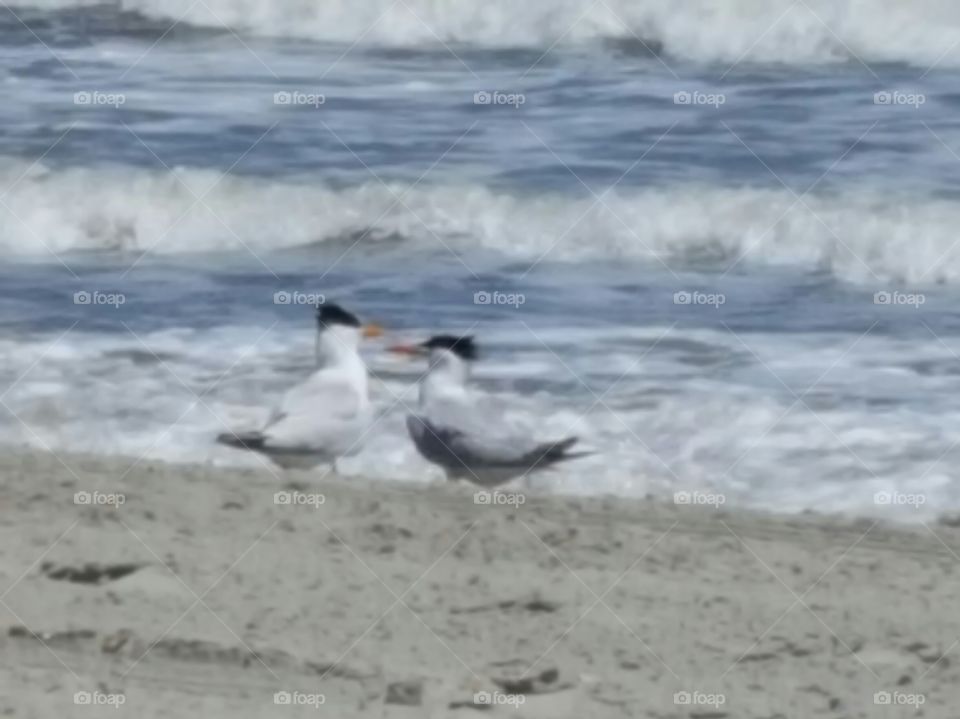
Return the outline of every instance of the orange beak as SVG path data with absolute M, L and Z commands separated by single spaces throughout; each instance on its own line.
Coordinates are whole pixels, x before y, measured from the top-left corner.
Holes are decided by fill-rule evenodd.
M 394 353 L 404 355 L 408 357 L 414 357 L 421 356 L 425 354 L 424 348 L 418 345 L 404 344 L 399 345 L 395 345 L 388 347 L 388 351 Z
M 382 327 L 376 324 L 367 324 L 362 329 L 362 337 L 369 339 L 380 337 L 385 333 Z

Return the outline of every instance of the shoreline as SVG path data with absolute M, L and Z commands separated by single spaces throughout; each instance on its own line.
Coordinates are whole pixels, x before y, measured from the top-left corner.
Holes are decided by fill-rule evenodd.
M 0 456 L 0 658 L 0 708 L 20 717 L 87 716 L 98 708 L 73 703 L 78 692 L 95 704 L 144 717 L 193 715 L 387 717 L 511 717 L 659 717 L 884 716 L 880 703 L 921 706 L 926 716 L 949 716 L 960 695 L 960 620 L 946 610 L 960 591 L 960 529 L 942 525 L 678 506 L 654 500 L 527 495 L 522 506 L 474 504 L 475 487 L 332 478 L 319 482 L 315 474 L 291 472 L 280 485 L 268 472 L 170 464 L 105 457 L 8 451 Z M 73 503 L 77 492 L 123 494 L 121 506 Z M 288 503 L 275 504 L 276 492 L 300 493 Z

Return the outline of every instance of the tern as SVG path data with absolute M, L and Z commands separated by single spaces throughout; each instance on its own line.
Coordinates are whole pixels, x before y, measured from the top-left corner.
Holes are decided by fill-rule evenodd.
M 571 437 L 555 441 L 543 441 L 503 427 L 502 412 L 495 415 L 481 411 L 478 397 L 468 387 L 471 363 L 477 359 L 477 347 L 473 338 L 438 334 L 419 344 L 393 346 L 391 351 L 409 356 L 425 356 L 430 364 L 420 384 L 418 410 L 407 417 L 407 429 L 419 453 L 430 462 L 444 469 L 449 480 L 464 479 L 484 487 L 494 487 L 562 462 L 592 454 L 588 452 L 569 452 L 579 438 Z
M 318 329 L 316 344 L 317 367 L 304 381 L 288 390 L 263 427 L 257 431 L 230 432 L 219 435 L 217 441 L 230 447 L 261 453 L 285 469 L 308 469 L 321 464 L 331 464 L 336 468 L 336 459 L 357 453 L 373 418 L 369 399 L 367 369 L 358 351 L 362 338 L 381 336 L 383 330 L 375 325 L 363 325 L 357 317 L 336 304 L 326 303 L 317 308 Z

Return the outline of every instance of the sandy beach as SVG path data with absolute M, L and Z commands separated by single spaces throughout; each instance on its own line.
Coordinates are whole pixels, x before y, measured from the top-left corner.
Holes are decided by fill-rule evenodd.
M 0 461 L 0 613 L 0 709 L 4 716 L 270 717 L 295 716 L 378 717 L 815 717 L 954 716 L 960 688 L 957 648 L 960 624 L 952 608 L 960 591 L 960 532 L 942 524 L 911 527 L 817 517 L 782 517 L 624 500 L 501 495 L 479 505 L 470 486 L 415 486 L 290 473 L 280 482 L 268 472 L 242 472 L 91 457 L 8 452 Z

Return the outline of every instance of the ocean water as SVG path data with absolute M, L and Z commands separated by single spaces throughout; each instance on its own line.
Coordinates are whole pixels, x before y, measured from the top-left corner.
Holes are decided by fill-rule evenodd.
M 945 0 L 762 0 L 448 1 L 182 0 L 37 0 L 0 8 L 0 436 L 4 444 L 260 467 L 257 459 L 213 444 L 217 432 L 262 419 L 279 393 L 312 366 L 313 324 L 309 294 L 323 294 L 390 328 L 390 341 L 441 332 L 475 334 L 483 352 L 476 380 L 505 405 L 505 419 L 527 423 L 548 438 L 575 432 L 597 454 L 534 480 L 542 491 L 590 494 L 686 496 L 784 512 L 833 511 L 916 520 L 960 509 L 956 464 L 960 452 L 960 6 Z M 407 442 L 402 421 L 422 367 L 387 356 L 382 342 L 366 347 L 382 418 L 363 453 L 342 463 L 346 473 L 423 481 L 437 477 Z

